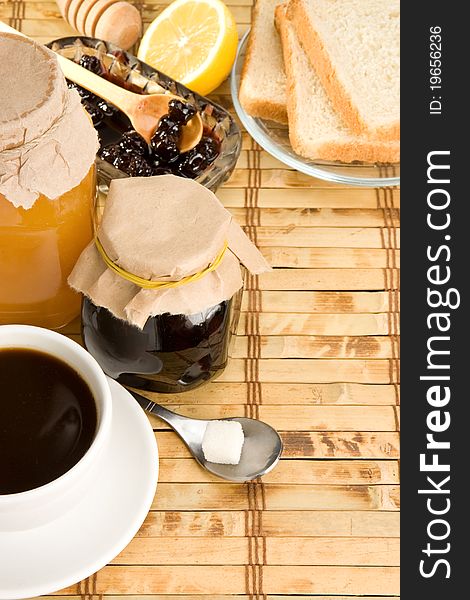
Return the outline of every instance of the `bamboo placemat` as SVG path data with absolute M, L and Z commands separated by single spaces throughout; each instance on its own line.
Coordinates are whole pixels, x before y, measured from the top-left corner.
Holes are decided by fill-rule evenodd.
M 238 485 L 220 482 L 199 468 L 176 436 L 157 420 L 153 420 L 160 452 L 160 482 L 151 512 L 134 540 L 111 564 L 84 581 L 58 593 L 71 599 L 96 600 L 105 594 L 108 600 L 171 600 L 292 599 L 313 595 L 319 600 L 343 600 L 356 596 L 369 600 L 398 595 L 399 475 L 399 369 L 398 365 L 399 273 L 399 191 L 395 189 L 353 189 L 323 182 L 292 171 L 268 155 L 245 132 L 242 152 L 235 173 L 217 194 L 276 268 L 270 275 L 248 278 L 239 333 L 230 365 L 219 380 L 193 393 L 159 397 L 159 401 L 185 414 L 200 417 L 243 415 L 259 417 L 281 430 L 286 448 L 280 465 L 259 482 Z M 43 42 L 75 32 L 61 19 L 55 2 L 0 0 L 0 19 Z M 252 0 L 228 0 L 241 34 L 249 26 Z M 137 3 L 147 24 L 168 2 Z M 213 96 L 231 109 L 228 81 Z M 66 330 L 71 337 L 79 339 L 78 321 Z

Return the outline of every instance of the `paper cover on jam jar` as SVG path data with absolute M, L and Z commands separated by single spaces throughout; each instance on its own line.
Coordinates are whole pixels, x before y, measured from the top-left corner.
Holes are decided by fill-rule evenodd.
M 177 314 L 194 314 L 231 298 L 243 285 L 240 262 L 252 273 L 257 274 L 269 271 L 270 267 L 259 251 L 212 192 L 194 181 L 170 175 L 112 180 L 100 226 L 97 232 L 98 245 L 94 240 L 82 253 L 69 279 L 70 285 L 90 298 L 94 304 L 108 309 L 117 317 L 142 328 L 149 317 L 164 313 Z M 136 276 L 148 282 L 180 282 L 175 286 L 162 289 L 145 289 L 129 280 L 129 276 Z M 180 280 L 203 272 L 203 276 L 194 281 L 184 282 Z M 108 267 L 104 257 L 113 264 Z M 125 274 L 116 273 L 116 267 Z
M 43 46 L 23 36 L 0 32 L 0 61 L 2 71 L 0 99 L 0 195 L 4 196 L 16 207 L 31 208 L 40 194 L 50 199 L 56 199 L 79 184 L 88 172 L 95 159 L 98 148 L 98 138 L 90 119 L 83 108 L 77 90 L 69 90 L 54 53 Z

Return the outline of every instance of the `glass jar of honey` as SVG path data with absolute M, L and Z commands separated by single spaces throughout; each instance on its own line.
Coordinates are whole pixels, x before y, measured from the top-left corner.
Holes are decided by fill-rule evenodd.
M 0 324 L 24 323 L 59 329 L 77 316 L 80 310 L 80 297 L 67 286 L 67 279 L 82 251 L 93 237 L 93 207 L 96 189 L 94 161 L 98 145 L 97 136 L 75 90 L 69 90 L 53 52 L 32 41 L 16 35 L 0 33 L 0 63 L 2 67 L 2 92 L 0 96 Z

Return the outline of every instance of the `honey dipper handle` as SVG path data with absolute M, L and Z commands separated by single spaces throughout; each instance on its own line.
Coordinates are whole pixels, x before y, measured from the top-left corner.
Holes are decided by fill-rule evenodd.
M 61 68 L 66 78 L 70 80 L 114 105 L 127 114 L 134 101 L 135 94 L 124 89 L 95 74 L 74 62 L 57 53 L 57 58 Z

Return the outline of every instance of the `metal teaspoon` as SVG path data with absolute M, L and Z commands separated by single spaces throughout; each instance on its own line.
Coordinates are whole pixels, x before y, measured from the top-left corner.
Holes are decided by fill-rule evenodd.
M 202 442 L 206 427 L 209 421 L 190 418 L 177 414 L 161 406 L 132 390 L 128 390 L 144 410 L 158 417 L 167 423 L 180 437 L 186 445 L 193 456 L 200 465 L 213 474 L 225 480 L 236 482 L 243 482 L 252 480 L 272 470 L 279 460 L 283 446 L 279 435 L 270 425 L 258 420 L 241 417 L 237 417 L 221 420 L 237 421 L 242 425 L 245 439 L 239 464 L 235 465 L 219 464 L 210 462 L 205 459 L 202 449 Z

